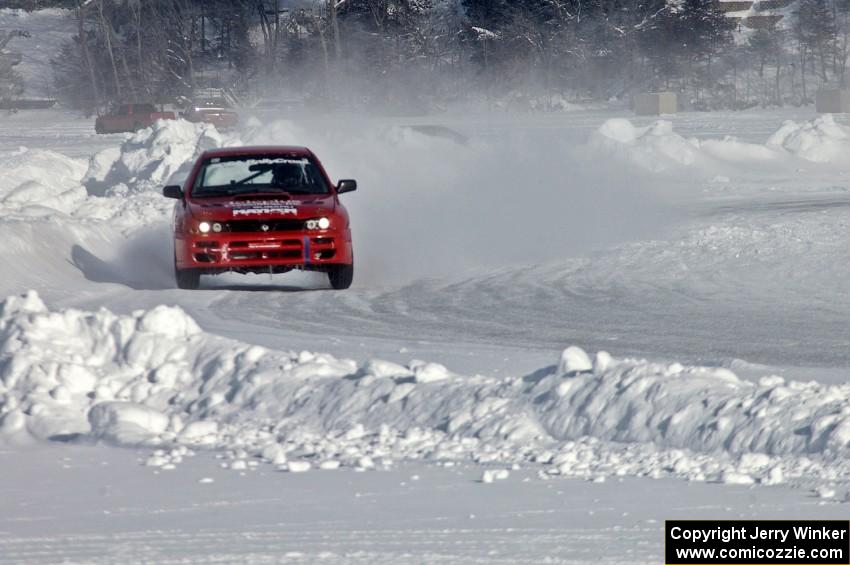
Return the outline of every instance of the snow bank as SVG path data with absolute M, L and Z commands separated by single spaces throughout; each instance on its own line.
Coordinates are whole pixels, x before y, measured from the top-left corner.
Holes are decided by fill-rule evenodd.
M 86 197 L 86 192 L 80 181 L 87 170 L 85 162 L 48 150 L 28 149 L 23 147 L 16 151 L 0 153 L 0 160 L 3 164 L 3 173 L 0 177 L 0 210 L 28 217 L 49 215 L 58 212 L 67 214 L 75 210 Z
M 322 469 L 343 465 L 371 468 L 385 459 L 473 460 L 482 463 L 531 463 L 543 465 L 546 473 L 597 478 L 600 474 L 673 475 L 699 480 L 748 477 L 766 483 L 806 476 L 850 478 L 850 466 L 844 463 L 850 449 L 850 385 L 828 386 L 766 378 L 756 385 L 740 380 L 729 370 L 613 359 L 602 352 L 591 365 L 588 354 L 570 347 L 560 364 L 529 377 L 497 378 L 455 375 L 440 365 L 414 361 L 406 367 L 376 360 L 361 365 L 324 354 L 274 351 L 205 334 L 181 309 L 163 306 L 121 317 L 107 311 L 49 310 L 35 292 L 5 300 L 0 307 L 0 438 L 11 442 L 86 434 L 121 445 L 206 446 L 240 453 L 276 464 L 302 460 Z
M 239 143 L 238 138 L 221 134 L 210 124 L 197 124 L 182 120 L 162 120 L 133 134 L 117 149 L 108 149 L 93 156 L 85 179 L 91 193 L 100 195 L 107 194 L 117 186 L 126 186 L 137 191 L 159 191 L 165 184 L 179 184 L 183 182 L 196 158 L 205 150 Z
M 160 412 L 142 405 L 131 402 L 102 402 L 92 407 L 88 414 L 88 418 L 92 431 L 95 435 L 118 443 L 129 444 L 141 442 L 154 438 L 167 430 L 169 423 L 168 418 Z
M 161 188 L 161 182 L 194 160 L 194 153 L 201 147 L 219 142 L 213 128 L 193 128 L 191 135 L 177 126 L 167 126 L 140 131 L 121 147 L 108 149 L 93 156 L 87 164 L 84 160 L 74 159 L 53 151 L 22 147 L 16 151 L 0 153 L 3 172 L 0 182 L 0 213 L 5 221 L 43 219 L 53 221 L 58 216 L 71 216 L 63 220 L 107 220 L 131 228 L 148 225 L 155 220 L 166 220 L 173 204 L 162 198 L 157 189 Z M 144 186 L 147 190 L 131 190 Z
M 0 258 L 7 270 L 4 291 L 17 291 L 32 284 L 43 285 L 45 280 L 67 281 L 82 275 L 91 280 L 124 284 L 137 288 L 166 288 L 172 284 L 169 221 L 174 202 L 162 197 L 160 188 L 172 177 L 177 177 L 191 165 L 200 151 L 231 142 L 209 125 L 197 125 L 182 121 L 166 121 L 129 136 L 120 147 L 109 148 L 93 156 L 88 163 L 51 151 L 24 148 L 0 154 L 4 173 L 0 181 L 0 234 L 5 242 Z
M 628 158 L 641 167 L 653 171 L 663 171 L 674 165 L 692 165 L 698 160 L 699 154 L 696 144 L 673 132 L 673 125 L 670 121 L 660 120 L 648 128 L 637 128 L 627 119 L 609 119 L 596 131 L 595 144 L 618 151 L 625 151 Z
M 793 121 L 786 121 L 783 125 L 767 142 L 768 146 L 784 150 L 805 160 L 816 162 L 845 162 L 850 156 L 850 128 L 836 123 L 831 115 L 823 115 L 811 121 L 800 124 Z
M 638 127 L 628 120 L 619 118 L 607 120 L 592 136 L 591 146 L 627 160 L 644 169 L 655 172 L 662 172 L 681 167 L 699 166 L 710 167 L 719 163 L 747 163 L 776 161 L 790 154 L 808 161 L 825 163 L 846 161 L 850 156 L 850 128 L 836 123 L 831 115 L 824 115 L 803 124 L 788 120 L 763 145 L 743 142 L 729 136 L 719 139 L 707 139 L 685 138 L 674 131 L 672 122 L 660 120 L 647 127 Z
M 179 182 L 202 150 L 238 142 L 237 138 L 221 136 L 213 126 L 176 120 L 161 122 L 125 138 L 123 143 L 95 154 L 87 162 L 50 151 L 24 148 L 0 153 L 4 174 L 0 180 L 0 234 L 5 244 L 0 252 L 0 258 L 7 271 L 0 288 L 3 293 L 78 280 L 81 275 L 91 281 L 116 283 L 138 288 L 168 288 L 173 284 L 170 250 L 172 246 L 169 224 L 174 202 L 161 196 L 161 187 L 168 182 Z M 260 128 L 267 130 L 267 135 L 277 135 L 275 128 Z
M 80 180 L 91 196 L 78 207 L 75 215 L 89 219 L 108 220 L 129 228 L 147 226 L 154 222 L 167 222 L 174 203 L 160 196 L 162 187 L 168 184 L 181 184 L 197 158 L 204 150 L 241 143 L 236 136 L 220 134 L 211 124 L 196 124 L 183 120 L 163 120 L 130 136 L 118 147 L 106 149 L 92 156 Z
M 762 161 L 776 159 L 778 155 L 775 151 L 762 145 L 742 142 L 730 136 L 722 139 L 699 140 L 695 138 L 685 138 L 674 131 L 672 122 L 665 120 L 659 120 L 647 127 L 637 127 L 629 120 L 620 118 L 608 119 L 591 138 L 591 146 L 628 160 L 644 169 L 655 172 L 660 172 L 679 167 L 692 166 L 708 166 L 719 161 L 735 162 Z

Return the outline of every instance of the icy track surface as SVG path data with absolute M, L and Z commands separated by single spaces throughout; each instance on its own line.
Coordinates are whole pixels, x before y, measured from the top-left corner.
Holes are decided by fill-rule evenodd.
M 90 122 L 62 112 L 22 113 L 0 119 L 0 262 L 0 459 L 13 462 L 0 510 L 0 558 L 11 562 L 217 561 L 280 562 L 589 562 L 606 546 L 605 562 L 658 562 L 660 521 L 667 517 L 816 516 L 841 512 L 849 487 L 850 398 L 847 318 L 850 130 L 842 121 L 801 111 L 684 115 L 671 120 L 637 120 L 599 111 L 540 117 L 499 116 L 405 120 L 307 118 L 297 123 L 260 116 L 235 133 L 175 120 L 131 135 L 93 136 Z M 362 189 L 344 198 L 352 214 L 356 260 L 355 288 L 332 292 L 321 275 L 207 277 L 200 292 L 173 289 L 169 222 L 172 203 L 158 195 L 163 184 L 180 181 L 200 150 L 238 144 L 308 144 L 336 178 L 357 177 Z M 86 519 L 70 520 L 61 497 L 70 495 Z M 650 513 L 647 500 L 666 500 Z
M 400 563 L 493 564 L 657 563 L 663 520 L 671 515 L 723 519 L 749 518 L 846 519 L 845 505 L 827 505 L 782 487 L 758 488 L 700 483 L 684 488 L 679 481 L 627 479 L 599 484 L 577 481 L 541 481 L 528 471 L 515 472 L 510 479 L 487 484 L 477 483 L 481 472 L 468 467 L 437 467 L 409 462 L 390 471 L 362 473 L 341 471 L 292 474 L 264 470 L 237 472 L 210 468 L 217 460 L 204 452 L 189 458 L 178 470 L 153 472 L 139 464 L 132 452 L 102 448 L 56 446 L 24 452 L 0 451 L 5 484 L 28 485 L 28 489 L 4 489 L 4 511 L 0 518 L 0 562 L 17 565 L 36 563 L 199 563 L 396 565 Z

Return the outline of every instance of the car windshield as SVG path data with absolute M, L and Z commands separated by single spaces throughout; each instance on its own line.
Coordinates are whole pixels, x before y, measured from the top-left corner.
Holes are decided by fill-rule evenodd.
M 316 164 L 307 158 L 274 157 L 262 156 L 240 156 L 236 157 L 215 157 L 204 162 L 193 185 L 192 197 L 208 197 L 269 192 L 293 194 L 329 194 L 329 188 Z

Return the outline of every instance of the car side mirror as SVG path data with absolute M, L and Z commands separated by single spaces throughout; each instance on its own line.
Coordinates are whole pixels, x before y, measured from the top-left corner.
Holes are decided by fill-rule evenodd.
M 357 181 L 350 179 L 346 179 L 344 180 L 340 180 L 337 186 L 337 193 L 339 194 L 356 191 L 357 187 Z
M 164 197 L 175 199 L 183 199 L 184 195 L 182 189 L 179 185 L 171 185 L 164 187 L 162 192 Z

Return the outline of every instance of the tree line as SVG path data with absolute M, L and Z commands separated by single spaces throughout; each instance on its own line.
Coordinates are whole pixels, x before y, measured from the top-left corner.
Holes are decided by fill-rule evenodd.
M 756 104 L 806 104 L 822 86 L 846 87 L 850 0 L 797 0 L 783 20 L 736 32 L 736 22 L 725 15 L 713 0 L 80 0 L 14 0 L 24 7 L 62 6 L 71 9 L 77 22 L 77 33 L 54 60 L 56 87 L 63 100 L 90 111 L 115 101 L 163 101 L 188 100 L 202 88 L 225 88 L 247 98 L 297 96 L 319 105 L 391 109 L 430 109 L 473 100 L 522 107 L 551 100 L 626 101 L 637 92 L 667 90 L 678 92 L 685 106 L 696 108 L 740 108 Z

